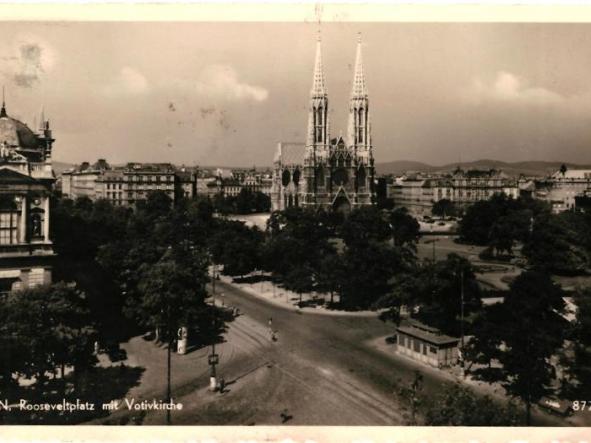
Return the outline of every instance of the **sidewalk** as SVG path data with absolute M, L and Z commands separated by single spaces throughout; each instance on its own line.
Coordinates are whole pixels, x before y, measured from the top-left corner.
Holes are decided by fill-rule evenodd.
M 235 283 L 231 277 L 220 274 L 220 281 L 224 283 L 246 292 L 251 295 L 281 308 L 304 313 L 339 316 L 376 317 L 380 311 L 345 311 L 328 309 L 324 306 L 308 307 L 299 308 L 297 304 L 300 298 L 299 295 L 284 288 L 279 287 L 268 281 L 253 283 Z M 308 302 L 314 300 L 329 302 L 330 296 L 326 294 L 319 294 L 315 295 L 305 292 L 302 296 L 302 302 Z M 219 293 L 215 296 L 218 300 L 223 299 L 223 295 Z M 338 302 L 338 295 L 333 298 Z

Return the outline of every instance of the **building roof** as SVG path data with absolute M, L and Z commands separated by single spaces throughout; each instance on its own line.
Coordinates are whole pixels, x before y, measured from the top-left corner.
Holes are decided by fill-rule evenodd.
M 461 177 L 470 178 L 508 178 L 507 174 L 505 174 L 502 170 L 492 169 L 484 170 L 474 169 L 470 169 L 465 171 L 459 168 L 454 171 L 453 176 L 455 178 L 463 178 Z
M 459 342 L 459 338 L 448 336 L 442 333 L 437 329 L 413 320 L 411 320 L 397 327 L 397 331 L 419 339 L 434 345 L 439 345 L 456 344 Z
M 0 143 L 4 142 L 10 146 L 28 149 L 39 149 L 39 141 L 37 136 L 25 123 L 10 117 L 4 113 L 0 119 Z
M 40 183 L 36 179 L 24 174 L 22 174 L 9 168 L 0 168 L 0 181 L 4 184 L 29 184 Z
M 552 178 L 559 179 L 591 179 L 591 169 L 567 169 L 563 175 L 561 171 L 555 172 L 552 176 Z
M 305 151 L 305 143 L 288 143 L 280 142 L 278 145 L 278 149 L 275 161 L 280 161 L 284 165 L 303 165 L 304 161 Z

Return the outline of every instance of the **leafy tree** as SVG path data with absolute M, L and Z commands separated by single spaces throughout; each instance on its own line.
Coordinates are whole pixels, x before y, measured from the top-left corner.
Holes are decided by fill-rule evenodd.
M 562 347 L 568 323 L 561 315 L 565 307 L 562 288 L 552 282 L 547 274 L 531 271 L 523 273 L 514 280 L 502 305 L 503 313 L 499 320 L 498 333 L 504 347 L 494 350 L 492 356 L 498 359 L 502 367 L 500 371 L 493 368 L 488 370 L 483 369 L 480 375 L 494 381 L 499 381 L 505 388 L 509 394 L 522 400 L 526 408 L 526 425 L 531 423 L 531 405 L 536 403 L 543 397 L 552 392 L 552 386 L 555 376 L 555 369 L 550 362 L 550 358 Z
M 224 266 L 224 274 L 234 276 L 242 276 L 262 267 L 262 263 L 261 250 L 263 245 L 264 235 L 258 228 L 254 227 L 250 228 L 238 221 L 225 220 L 218 223 L 214 233 L 210 239 L 209 244 L 212 255 L 215 262 Z
M 416 306 L 419 311 L 413 314 L 417 319 L 450 335 L 460 335 L 462 327 L 461 319 L 462 301 L 462 277 L 463 279 L 463 300 L 465 328 L 468 329 L 470 316 L 481 310 L 481 293 L 469 260 L 454 254 L 449 254 L 446 259 L 435 263 L 426 263 L 418 267 L 414 271 L 403 275 L 395 281 L 394 293 L 391 300 L 410 307 L 412 312 Z
M 271 208 L 271 200 L 269 196 L 259 191 L 254 192 L 247 188 L 242 188 L 237 196 L 226 196 L 220 193 L 215 196 L 214 201 L 215 208 L 222 214 L 249 214 L 255 212 L 269 212 Z
M 273 272 L 274 276 L 280 279 L 284 279 L 290 271 L 292 266 L 305 264 L 304 269 L 312 271 L 319 268 L 322 257 L 332 252 L 334 248 L 330 241 L 331 227 L 327 225 L 325 216 L 321 213 L 299 208 L 290 208 L 280 213 L 273 213 L 268 221 L 267 230 L 269 237 L 264 248 L 263 257 L 264 267 L 269 271 Z
M 467 243 L 475 244 L 484 246 L 489 244 L 489 235 L 492 225 L 499 216 L 499 205 L 497 205 L 495 197 L 487 201 L 477 201 L 467 209 L 463 217 L 460 221 L 458 227 L 458 231 L 461 240 Z
M 532 216 L 530 211 L 526 210 L 512 211 L 505 215 L 498 217 L 493 223 L 490 229 L 489 238 L 489 244 L 491 248 L 495 250 L 497 256 L 505 252 L 511 256 L 514 247 L 517 241 L 527 239 L 530 224 L 530 220 Z
M 591 263 L 591 233 L 591 224 L 588 217 L 584 214 L 565 212 L 560 214 L 543 214 L 535 219 L 530 239 L 524 246 L 522 252 L 527 257 L 530 264 L 542 271 L 566 275 L 570 275 L 584 273 Z
M 416 219 L 410 215 L 408 213 L 406 208 L 400 208 L 390 212 L 390 223 L 392 231 L 392 235 L 395 247 L 407 247 L 416 252 L 416 244 L 420 235 L 419 230 L 420 230 L 420 226 Z
M 488 200 L 476 202 L 468 208 L 458 227 L 458 232 L 463 242 L 485 246 L 500 247 L 502 251 L 512 247 L 516 241 L 524 242 L 528 240 L 531 228 L 531 221 L 540 215 L 550 213 L 547 203 L 523 197 L 516 199 L 508 197 L 504 194 L 495 194 Z M 506 242 L 504 237 L 508 237 L 510 241 Z
M 164 191 L 153 191 L 153 192 L 148 193 L 146 200 L 139 200 L 137 203 L 137 209 L 144 212 L 149 218 L 154 219 L 167 216 L 171 209 L 173 201 Z
M 578 399 L 583 398 L 591 398 L 591 289 L 586 289 L 575 294 L 574 301 L 577 307 L 576 318 L 569 338 L 572 343 L 572 349 L 573 353 L 568 362 L 567 370 L 570 380 L 570 386 L 567 386 L 567 390 L 570 397 Z
M 350 246 L 356 244 L 366 244 L 370 241 L 385 241 L 391 236 L 391 229 L 388 222 L 385 218 L 380 210 L 373 206 L 364 206 L 352 211 L 344 221 L 340 229 L 339 233 L 346 245 Z
M 313 291 L 313 271 L 307 263 L 295 263 L 285 276 L 283 281 L 286 288 L 297 293 L 299 297 L 299 304 L 301 307 L 302 301 L 302 293 Z
M 205 303 L 207 275 L 206 266 L 208 261 L 204 255 L 198 253 L 178 255 L 171 252 L 164 255 L 155 265 L 142 267 L 142 278 L 138 286 L 141 296 L 137 309 L 140 321 L 146 327 L 160 331 L 160 337 L 168 343 L 167 350 L 167 401 L 171 401 L 171 351 L 177 331 L 182 327 L 190 327 L 205 330 L 209 327 L 207 320 L 209 319 L 208 310 Z M 170 424 L 170 412 L 167 417 Z
M 328 292 L 330 295 L 330 304 L 334 304 L 334 294 L 341 292 L 341 285 L 345 278 L 343 271 L 343 260 L 340 254 L 333 252 L 324 255 L 321 260 L 319 266 L 315 270 L 315 280 L 317 283 L 316 289 L 322 292 Z
M 10 352 L 10 360 L 3 367 L 5 377 L 14 374 L 37 378 L 38 386 L 41 390 L 47 373 L 62 368 L 62 378 L 64 366 L 72 366 L 76 375 L 80 369 L 85 369 L 93 365 L 96 361 L 93 355 L 93 345 L 96 335 L 92 317 L 86 303 L 84 294 L 74 288 L 63 283 L 59 283 L 51 286 L 43 286 L 10 293 L 0 300 L 0 310 L 3 320 L 0 330 L 2 340 Z
M 342 306 L 348 309 L 365 309 L 370 307 L 391 291 L 391 280 L 394 275 L 404 269 L 400 252 L 391 246 L 383 243 L 373 241 L 366 244 L 355 243 L 351 246 L 347 246 L 342 256 L 342 272 L 343 278 L 340 288 L 340 298 Z
M 252 272 L 260 267 L 260 250 L 262 243 L 262 236 L 254 235 L 242 235 L 238 236 L 227 242 L 224 248 L 223 258 L 221 263 L 224 265 L 224 274 L 232 276 L 242 276 Z
M 442 199 L 437 201 L 433 204 L 432 211 L 433 216 L 447 217 L 452 217 L 457 216 L 458 212 L 457 208 L 453 202 L 448 199 Z
M 500 354 L 501 338 L 498 332 L 498 325 L 503 322 L 504 312 L 504 306 L 501 304 L 494 304 L 486 307 L 477 315 L 472 324 L 472 332 L 473 336 L 464 349 L 466 360 L 470 362 L 467 370 L 470 371 L 473 364 L 486 365 L 486 371 L 492 371 L 492 364 L 494 360 L 498 360 Z M 482 372 L 477 368 L 474 372 L 478 375 Z
M 426 407 L 425 420 L 425 425 L 432 426 L 517 426 L 522 423 L 518 416 L 517 409 L 513 403 L 503 406 L 496 403 L 488 396 L 480 397 L 476 395 L 469 389 L 457 383 L 446 385 L 444 391 L 431 400 L 430 404 Z

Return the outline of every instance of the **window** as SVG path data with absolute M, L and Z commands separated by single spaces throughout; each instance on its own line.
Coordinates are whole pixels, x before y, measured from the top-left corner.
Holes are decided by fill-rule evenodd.
M 18 213 L 14 212 L 0 212 L 0 244 L 4 245 L 7 244 L 14 244 L 18 242 L 17 234 L 18 218 Z
M 420 353 L 420 341 L 417 339 L 413 339 L 413 348 L 415 352 Z
M 437 348 L 434 346 L 430 346 L 429 349 L 430 352 L 434 354 L 438 353 L 437 352 Z

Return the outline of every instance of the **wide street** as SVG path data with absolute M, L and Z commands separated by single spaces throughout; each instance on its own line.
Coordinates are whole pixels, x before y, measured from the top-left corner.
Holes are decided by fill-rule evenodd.
M 183 410 L 173 412 L 173 424 L 218 425 L 222 424 L 353 425 L 403 425 L 408 423 L 408 417 L 394 392 L 402 385 L 408 386 L 418 368 L 424 376 L 423 394 L 433 395 L 441 391 L 445 383 L 455 380 L 449 373 L 430 368 L 378 348 L 376 342 L 383 343 L 383 337 L 393 332 L 393 327 L 374 317 L 319 314 L 307 312 L 302 313 L 265 301 L 231 285 L 220 282 L 215 286 L 224 293 L 225 303 L 239 308 L 242 314 L 230 323 L 225 342 L 215 347 L 221 358 L 217 373 L 225 377 L 228 387 L 226 394 L 215 394 L 207 391 L 209 372 L 206 361 L 207 349 L 200 349 L 183 356 L 173 355 L 173 398 L 184 405 Z M 127 393 L 126 398 L 146 399 L 163 398 L 165 374 L 165 350 L 137 337 L 124 346 L 128 352 L 130 365 L 147 368 L 139 384 Z M 558 426 L 567 424 L 564 420 L 536 411 L 533 420 L 535 425 Z M 147 412 L 141 419 L 144 424 L 164 424 L 164 411 Z M 98 422 L 118 423 L 118 417 L 131 414 L 125 411 L 119 411 Z M 271 342 L 268 331 L 268 320 L 272 317 L 272 328 L 278 331 L 278 342 Z
M 280 361 L 298 377 L 302 377 L 311 389 L 321 389 L 343 379 L 347 385 L 357 386 L 358 392 L 351 392 L 352 397 L 339 404 L 343 412 L 349 414 L 357 408 L 368 408 L 383 412 L 386 418 L 390 415 L 390 423 L 377 421 L 373 424 L 404 424 L 400 419 L 400 407 L 392 393 L 400 386 L 408 386 L 414 376 L 414 371 L 420 369 L 424 377 L 424 393 L 437 394 L 447 382 L 451 381 L 449 375 L 395 355 L 387 355 L 371 345 L 372 339 L 393 333 L 393 326 L 383 322 L 376 317 L 336 316 L 311 313 L 298 313 L 266 302 L 228 284 L 221 283 L 227 303 L 239 307 L 241 311 L 260 324 L 266 324 L 269 317 L 273 317 L 273 328 L 279 330 L 279 339 L 274 357 Z M 557 426 L 565 425 L 564 421 L 544 413 L 534 413 L 534 425 Z

